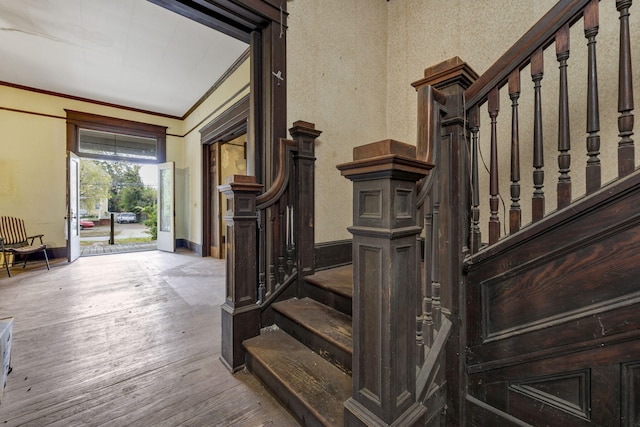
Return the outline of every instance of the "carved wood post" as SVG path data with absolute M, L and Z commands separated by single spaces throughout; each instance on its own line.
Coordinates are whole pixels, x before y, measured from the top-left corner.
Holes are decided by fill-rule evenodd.
M 425 85 L 431 85 L 443 93 L 447 97 L 445 105 L 446 114 L 441 121 L 441 149 L 438 162 L 440 198 L 439 219 L 439 233 L 442 244 L 433 249 L 439 251 L 442 312 L 452 320 L 453 327 L 446 349 L 447 408 L 446 419 L 447 425 L 464 425 L 464 405 L 467 386 L 465 360 L 466 330 L 462 326 L 466 323 L 465 286 L 466 279 L 462 269 L 464 256 L 471 250 L 470 246 L 479 242 L 470 238 L 470 217 L 472 198 L 470 187 L 471 160 L 469 154 L 469 137 L 471 132 L 466 132 L 464 92 L 478 77 L 477 73 L 465 62 L 455 57 L 424 70 L 424 78 L 414 83 L 414 87 L 419 88 Z M 471 123 L 479 126 L 476 108 L 475 121 Z M 479 239 L 479 230 L 475 238 Z
M 227 183 L 217 188 L 224 193 L 227 203 L 227 208 L 224 218 L 226 222 L 226 298 L 221 307 L 222 338 L 221 359 L 231 371 L 236 371 L 245 364 L 245 353 L 241 343 L 245 340 L 258 335 L 260 330 L 260 308 L 257 304 L 257 229 L 256 196 L 262 191 L 263 185 L 256 183 L 255 177 L 236 175 L 227 178 Z
M 315 140 L 322 132 L 315 129 L 315 124 L 303 121 L 296 121 L 290 129 L 290 134 L 297 144 L 298 153 L 295 157 L 296 171 L 295 179 L 297 186 L 295 197 L 295 216 L 294 231 L 297 237 L 293 240 L 297 243 L 298 263 L 298 270 L 301 278 L 314 273 L 315 267 L 314 228 L 314 201 L 315 193 L 314 184 Z
M 416 147 L 391 140 L 387 140 L 355 148 L 353 162 L 337 166 L 344 176 L 353 181 L 354 206 L 353 211 L 354 225 L 348 229 L 353 235 L 354 300 L 353 307 L 353 395 L 345 404 L 345 426 L 412 425 L 424 421 L 426 408 L 415 401 L 416 364 L 415 323 L 414 301 L 419 283 L 415 241 L 421 230 L 416 213 L 416 182 L 427 174 L 432 165 L 426 162 L 416 160 Z

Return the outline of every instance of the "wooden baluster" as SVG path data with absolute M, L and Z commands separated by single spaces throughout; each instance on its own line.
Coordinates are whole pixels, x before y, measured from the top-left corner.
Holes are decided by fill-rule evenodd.
M 294 262 L 293 257 L 295 249 L 295 245 L 294 224 L 294 209 L 293 205 L 289 205 L 286 207 L 287 211 L 287 221 L 289 225 L 287 231 L 287 238 L 284 240 L 288 242 L 286 246 L 287 259 L 286 262 L 286 275 L 289 276 L 292 274 L 294 267 Z
M 433 336 L 432 293 L 431 278 L 433 250 L 433 240 L 431 237 L 434 231 L 432 221 L 433 221 L 431 196 L 429 194 L 424 203 L 424 212 L 425 238 L 424 261 L 424 274 L 422 282 L 423 286 L 422 295 L 422 310 L 423 314 L 422 319 L 422 327 L 424 343 L 430 348 L 433 343 Z
M 619 136 L 620 138 L 618 150 L 618 165 L 619 177 L 625 176 L 631 173 L 635 167 L 634 142 L 632 138 L 634 117 L 632 113 L 634 108 L 633 99 L 633 92 L 629 20 L 629 9 L 633 0 L 616 0 L 616 7 L 620 14 L 620 41 L 619 64 L 618 107 L 619 116 L 618 121 Z
M 286 223 L 283 210 L 282 211 L 283 204 L 286 208 L 285 197 L 282 197 L 281 201 L 276 204 L 278 211 L 278 224 L 279 226 L 276 232 L 278 239 L 278 253 L 277 260 L 278 258 L 277 271 L 277 280 L 276 289 L 285 282 L 285 258 L 284 253 L 286 250 L 286 246 L 285 241 L 283 237 L 286 233 Z
M 555 42 L 556 48 L 556 56 L 559 63 L 560 76 L 559 89 L 559 111 L 558 134 L 558 149 L 559 153 L 558 158 L 559 176 L 557 186 L 557 205 L 558 209 L 564 208 L 570 204 L 572 195 L 571 180 L 569 173 L 571 160 L 569 151 L 570 149 L 570 139 L 568 85 L 567 78 L 567 62 L 570 52 L 569 24 L 565 24 L 556 34 Z
M 543 145 L 542 110 L 541 91 L 541 82 L 544 73 L 543 56 L 543 52 L 541 48 L 531 56 L 531 74 L 534 85 L 534 120 L 533 163 L 534 170 L 533 175 L 534 190 L 532 200 L 532 221 L 537 221 L 544 217 L 545 210 L 545 201 L 543 188 L 544 184 L 544 173 L 543 169 L 544 164 Z
M 509 214 L 510 233 L 515 233 L 520 229 L 521 225 L 520 188 L 519 134 L 518 109 L 518 101 L 520 94 L 520 71 L 517 69 L 510 74 L 508 81 L 509 95 L 512 102 L 512 118 L 511 141 L 511 172 L 510 177 L 512 182 L 510 187 L 511 203 Z
M 259 271 L 258 280 L 258 304 L 261 304 L 265 299 L 267 295 L 266 283 L 265 260 L 265 248 L 266 244 L 265 235 L 264 216 L 265 212 L 261 210 L 257 210 L 258 238 L 258 267 Z
M 500 239 L 500 222 L 498 210 L 499 204 L 498 158 L 497 147 L 497 118 L 499 111 L 499 91 L 497 87 L 489 91 L 488 100 L 488 109 L 491 122 L 491 136 L 490 159 L 490 207 L 489 230 L 489 244 L 494 244 Z
M 277 282 L 276 275 L 276 267 L 274 261 L 275 256 L 274 253 L 274 245 L 272 244 L 266 247 L 265 259 L 269 267 L 269 272 L 267 284 L 267 291 L 266 296 L 271 295 L 275 290 Z M 267 218 L 268 218 L 266 234 L 266 242 L 273 242 L 276 228 L 275 227 L 275 220 L 276 216 L 274 215 L 275 207 L 272 206 L 267 209 Z
M 425 359 L 425 355 L 426 351 L 425 347 L 424 332 L 425 307 L 424 302 L 426 288 L 424 278 L 421 271 L 423 264 L 423 241 L 420 237 L 416 237 L 416 252 L 417 260 L 416 264 L 418 271 L 418 277 L 419 277 L 416 296 L 415 300 L 416 304 L 416 344 L 417 348 L 416 359 L 416 367 L 421 367 Z M 421 215 L 424 208 L 417 210 L 418 214 L 424 222 L 424 216 Z
M 439 211 L 440 203 L 440 170 L 439 157 L 438 152 L 434 159 L 435 166 L 431 171 L 433 178 L 433 185 L 430 197 L 432 204 L 432 232 L 430 238 L 432 239 L 431 248 L 431 277 L 432 309 L 433 325 L 434 335 L 440 329 L 441 323 L 441 298 L 440 267 L 440 243 L 439 239 L 440 221 Z
M 599 105 L 596 52 L 596 38 L 599 28 L 599 0 L 592 0 L 585 9 L 584 14 L 584 28 L 585 36 L 588 41 L 588 77 L 587 100 L 587 131 L 588 135 L 586 141 L 588 159 L 586 167 L 586 193 L 590 194 L 599 189 L 601 185 L 601 163 L 599 158 L 600 142 Z
M 472 202 L 471 215 L 470 246 L 471 254 L 477 253 L 480 247 L 481 241 L 481 236 L 479 224 L 480 215 L 479 202 L 480 204 L 479 193 L 478 162 L 478 135 L 480 124 L 479 108 L 476 106 L 471 109 L 469 116 L 469 125 L 472 138 L 471 167 L 472 171 Z

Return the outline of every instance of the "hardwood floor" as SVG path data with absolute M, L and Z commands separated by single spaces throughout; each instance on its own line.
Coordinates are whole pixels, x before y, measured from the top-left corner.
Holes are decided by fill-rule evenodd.
M 0 426 L 15 426 L 298 426 L 296 422 L 250 374 L 243 372 L 231 375 L 220 361 L 220 306 L 224 298 L 224 262 L 184 251 L 172 254 L 154 251 L 81 258 L 73 263 L 53 262 L 51 272 L 37 262 L 28 263 L 26 271 L 15 267 L 10 278 L 0 271 L 0 317 L 15 317 L 12 352 L 12 368 L 0 407 Z

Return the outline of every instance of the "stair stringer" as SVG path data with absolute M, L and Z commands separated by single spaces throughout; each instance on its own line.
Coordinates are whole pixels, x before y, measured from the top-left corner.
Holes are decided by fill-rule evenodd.
M 452 329 L 452 323 L 443 313 L 441 316 L 441 327 L 437 332 L 433 345 L 428 351 L 424 362 L 418 373 L 416 381 L 416 400 L 420 403 L 427 409 L 426 421 L 426 426 L 433 426 L 444 425 L 446 418 L 447 388 L 446 373 L 446 344 Z

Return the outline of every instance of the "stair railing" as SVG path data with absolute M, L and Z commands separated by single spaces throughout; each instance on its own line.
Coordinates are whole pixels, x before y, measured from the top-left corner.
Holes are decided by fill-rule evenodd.
M 256 198 L 258 217 L 259 242 L 258 249 L 259 258 L 258 291 L 258 302 L 264 309 L 297 275 L 300 270 L 305 276 L 314 273 L 314 239 L 313 230 L 315 140 L 321 133 L 313 123 L 297 121 L 290 130 L 293 140 L 281 139 L 276 163 L 277 167 L 276 176 L 270 188 Z
M 452 324 L 443 311 L 441 298 L 440 247 L 443 243 L 440 231 L 440 205 L 441 183 L 440 176 L 442 167 L 441 156 L 441 146 L 442 118 L 446 112 L 447 97 L 444 93 L 430 85 L 417 86 L 418 102 L 418 120 L 417 153 L 418 159 L 435 165 L 427 177 L 418 183 L 416 208 L 419 216 L 423 218 L 423 230 L 424 240 L 418 239 L 418 245 L 423 245 L 421 262 L 418 263 L 420 282 L 420 291 L 417 298 L 416 333 L 417 356 L 416 401 L 424 404 L 429 410 L 428 419 L 441 415 L 444 405 L 446 390 L 444 383 L 445 347 L 451 331 Z
M 545 181 L 544 159 L 542 82 L 545 73 L 544 52 L 554 44 L 559 70 L 558 121 L 558 147 L 557 210 L 566 208 L 572 201 L 570 103 L 567 68 L 570 64 L 569 36 L 571 27 L 579 22 L 583 22 L 587 53 L 586 128 L 585 139 L 588 158 L 585 167 L 585 187 L 587 196 L 601 189 L 600 126 L 596 40 L 599 29 L 599 0 L 561 0 L 530 30 L 473 84 L 465 91 L 467 115 L 472 142 L 472 199 L 470 233 L 470 247 L 472 255 L 482 248 L 480 226 L 480 183 L 478 177 L 480 110 L 486 103 L 490 122 L 488 247 L 501 239 L 522 229 L 521 184 L 520 155 L 522 143 L 520 137 L 519 102 L 521 87 L 522 70 L 529 65 L 534 96 L 533 115 L 533 139 L 531 147 L 522 147 L 533 150 L 533 190 L 531 202 L 531 219 L 533 224 L 547 215 L 544 187 Z M 620 33 L 618 59 L 619 64 L 618 87 L 618 177 L 623 178 L 635 169 L 633 133 L 633 92 L 629 22 L 629 11 L 633 0 L 615 0 L 615 6 L 619 14 Z M 503 227 L 500 215 L 499 158 L 502 153 L 497 123 L 500 110 L 500 89 L 506 86 L 511 100 L 510 163 L 509 178 L 511 182 L 508 230 L 500 231 Z M 602 2 L 603 7 L 613 7 L 613 2 Z
M 226 195 L 227 209 L 225 216 L 227 231 L 226 251 L 227 257 L 226 296 L 222 309 L 222 340 L 221 359 L 234 372 L 245 364 L 245 354 L 242 345 L 243 341 L 259 334 L 260 328 L 268 325 L 268 318 L 263 317 L 265 310 L 287 290 L 293 287 L 292 293 L 297 295 L 298 280 L 314 271 L 314 183 L 315 139 L 321 134 L 312 122 L 296 121 L 290 131 L 293 140 L 280 139 L 278 150 L 274 159 L 275 175 L 271 186 L 263 192 L 263 185 L 257 183 L 255 177 L 235 175 L 227 178 L 227 183 L 218 188 Z
M 416 342 L 418 346 L 418 363 L 421 367 L 427 351 L 432 347 L 436 335 L 441 325 L 440 270 L 439 266 L 438 233 L 434 231 L 439 229 L 440 182 L 439 178 L 441 115 L 442 107 L 446 102 L 446 96 L 434 87 L 427 85 L 417 89 L 418 95 L 418 122 L 417 155 L 418 159 L 435 165 L 428 176 L 418 184 L 416 207 L 418 211 L 418 217 L 423 217 L 424 239 L 423 258 L 418 266 L 422 265 L 420 295 L 415 299 L 418 303 L 416 321 Z M 418 244 L 422 244 L 421 238 Z

